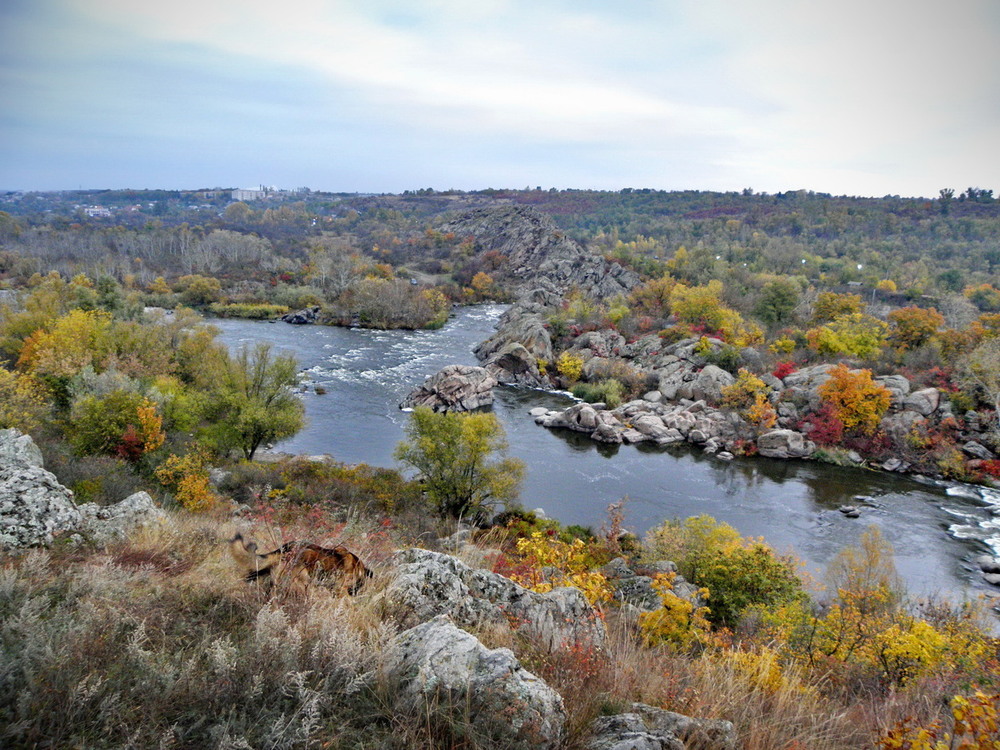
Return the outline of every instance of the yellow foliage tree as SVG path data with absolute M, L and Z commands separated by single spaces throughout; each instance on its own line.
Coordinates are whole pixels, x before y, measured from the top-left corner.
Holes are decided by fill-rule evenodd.
M 33 378 L 27 375 L 10 371 L 0 367 L 0 429 L 15 428 L 26 433 L 37 429 L 41 424 L 47 410 L 44 387 Z

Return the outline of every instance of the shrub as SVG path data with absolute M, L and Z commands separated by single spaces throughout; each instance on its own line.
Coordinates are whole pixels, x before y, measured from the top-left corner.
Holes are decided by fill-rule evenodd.
M 575 397 L 591 403 L 604 402 L 608 408 L 614 409 L 621 405 L 625 390 L 621 382 L 615 379 L 606 379 L 596 383 L 577 383 L 572 387 L 571 392 Z
M 786 360 L 777 363 L 772 373 L 778 379 L 783 379 L 797 370 L 797 366 L 794 362 Z
M 702 606 L 695 606 L 691 601 L 677 596 L 673 591 L 674 574 L 660 575 L 654 576 L 653 586 L 660 598 L 662 606 L 657 610 L 640 613 L 638 620 L 639 632 L 644 642 L 651 646 L 667 644 L 686 649 L 692 646 L 708 643 L 711 627 L 708 620 L 709 608 Z M 710 595 L 707 589 L 702 589 L 698 594 L 703 597 Z
M 260 320 L 277 318 L 289 312 L 288 306 L 259 303 L 214 303 L 208 306 L 208 311 L 213 315 L 225 318 L 230 317 Z
M 858 431 L 865 434 L 872 434 L 890 405 L 891 394 L 888 389 L 874 382 L 870 370 L 851 370 L 841 363 L 829 372 L 830 378 L 818 389 L 822 400 L 831 406 L 833 414 L 841 421 L 845 429 Z
M 582 357 L 574 355 L 565 350 L 559 357 L 556 363 L 556 368 L 559 374 L 571 382 L 579 380 L 583 370 L 584 361 Z
M 679 572 L 688 580 L 709 590 L 709 620 L 715 624 L 730 626 L 736 624 L 743 612 L 753 605 L 772 605 L 799 600 L 805 596 L 791 559 L 778 557 L 771 548 L 758 539 L 743 539 L 733 527 L 705 515 L 689 518 L 682 523 L 676 520 L 666 522 L 648 532 L 645 541 L 646 556 L 650 559 L 671 559 L 677 564 Z
M 70 420 L 70 440 L 80 454 L 102 453 L 115 455 L 133 461 L 163 445 L 165 437 L 155 403 L 140 394 L 118 390 L 102 397 L 88 396 L 78 401 L 73 408 Z
M 157 469 L 155 473 L 160 482 L 174 493 L 177 500 L 185 509 L 194 512 L 205 511 L 215 504 L 218 498 L 211 490 L 208 469 L 208 454 L 204 449 L 197 447 L 183 456 L 172 455 Z

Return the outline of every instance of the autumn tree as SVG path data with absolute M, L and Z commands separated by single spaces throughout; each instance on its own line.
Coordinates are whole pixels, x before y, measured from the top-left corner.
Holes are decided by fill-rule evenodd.
M 929 341 L 945 323 L 944 317 L 934 308 L 920 308 L 913 305 L 890 312 L 887 317 L 891 327 L 889 334 L 890 341 L 898 348 L 909 350 L 915 349 Z
M 842 355 L 867 359 L 873 358 L 879 355 L 886 340 L 888 325 L 884 322 L 870 316 L 858 312 L 839 316 L 830 322 L 807 331 L 806 336 L 810 347 L 820 354 L 833 355 Z
M 211 416 L 215 424 L 207 431 L 218 447 L 224 450 L 235 448 L 240 450 L 246 460 L 253 460 L 256 450 L 263 444 L 292 436 L 302 428 L 304 421 L 304 407 L 292 390 L 297 382 L 297 364 L 292 356 L 274 354 L 270 344 L 260 342 L 252 349 L 245 346 L 224 365 L 216 392 L 216 405 Z
M 777 413 L 768 398 L 769 387 L 762 380 L 746 369 L 740 368 L 735 382 L 728 386 L 724 386 L 721 390 L 722 399 L 720 405 L 726 408 L 734 410 L 750 423 L 759 428 L 766 429 L 773 427 L 777 420 Z
M 820 292 L 814 305 L 813 318 L 813 323 L 824 323 L 845 315 L 860 314 L 864 307 L 861 297 L 856 294 L 844 294 L 833 292 Z
M 515 502 L 524 472 L 524 465 L 520 460 L 506 456 L 507 444 L 503 429 L 496 417 L 490 413 L 436 413 L 425 407 L 418 407 L 413 412 L 406 428 L 407 439 L 399 444 L 395 451 L 396 459 L 417 471 L 427 496 L 442 516 L 455 518 L 482 517 L 496 504 Z
M 33 431 L 41 425 L 48 408 L 45 397 L 45 389 L 31 376 L 11 371 L 0 367 L 0 429 L 15 428 L 23 432 Z
M 836 418 L 849 430 L 855 430 L 865 433 L 873 433 L 890 404 L 891 394 L 888 389 L 874 381 L 870 370 L 852 370 L 840 363 L 829 371 L 829 379 L 820 387 L 819 392 L 823 402 L 830 405 Z
M 82 454 L 109 454 L 133 461 L 161 446 L 165 439 L 160 416 L 155 403 L 141 394 L 118 390 L 104 396 L 86 396 L 74 404 L 70 418 L 70 438 L 76 450 Z

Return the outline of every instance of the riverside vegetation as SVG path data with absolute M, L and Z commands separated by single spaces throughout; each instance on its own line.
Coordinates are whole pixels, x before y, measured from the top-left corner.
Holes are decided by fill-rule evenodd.
M 763 428 L 781 415 L 762 384 L 819 362 L 846 362 L 828 380 L 808 434 L 817 444 L 877 451 L 888 397 L 872 375 L 903 372 L 943 394 L 952 410 L 901 435 L 913 458 L 946 475 L 988 481 L 994 474 L 997 322 L 1000 294 L 994 284 L 997 203 L 984 190 L 922 202 L 838 199 L 812 195 L 744 196 L 666 195 L 523 192 L 503 195 L 418 195 L 261 208 L 233 204 L 198 227 L 183 226 L 166 196 L 161 215 L 133 226 L 29 212 L 0 216 L 1 274 L 10 287 L 0 319 L 0 426 L 32 434 L 54 475 L 80 499 L 109 505 L 139 490 L 149 490 L 170 513 L 170 521 L 107 544 L 60 537 L 50 549 L 4 554 L 0 578 L 0 712 L 7 746 L 487 747 L 460 706 L 400 712 L 379 677 L 379 661 L 400 627 L 378 594 L 390 583 L 394 549 L 444 545 L 458 517 L 488 516 L 483 501 L 515 498 L 516 467 L 503 464 L 502 439 L 489 419 L 420 413 L 398 455 L 424 474 L 422 482 L 385 468 L 294 460 L 269 465 L 253 461 L 260 446 L 294 433 L 302 423 L 293 363 L 263 347 L 230 355 L 182 304 L 321 306 L 333 322 L 345 315 L 371 325 L 432 325 L 448 302 L 515 297 L 533 284 L 488 237 L 420 226 L 443 211 L 502 200 L 546 206 L 565 222 L 564 229 L 602 249 L 601 264 L 623 293 L 603 298 L 570 287 L 543 309 L 552 356 L 531 361 L 539 374 L 607 403 L 637 395 L 649 386 L 635 356 L 592 356 L 613 331 L 627 346 L 650 334 L 664 345 L 685 340 L 732 375 L 722 406 Z M 622 534 L 617 514 L 600 533 L 541 520 L 512 507 L 488 529 L 461 532 L 472 541 L 457 553 L 539 592 L 575 585 L 596 608 L 609 636 L 599 650 L 572 643 L 544 651 L 513 628 L 472 628 L 488 646 L 506 646 L 562 696 L 567 712 L 565 746 L 584 747 L 599 716 L 622 714 L 634 701 L 734 723 L 742 748 L 996 748 L 1000 653 L 977 603 L 914 602 L 900 589 L 886 544 L 873 529 L 831 563 L 826 582 L 803 581 L 795 562 L 707 517 L 667 522 L 640 541 Z M 232 535 L 234 503 L 258 538 L 343 542 L 379 572 L 355 599 L 262 592 L 241 583 L 217 542 Z M 420 450 L 420 438 L 448 432 L 483 471 L 452 493 L 432 473 L 459 463 Z M 975 418 L 982 456 L 964 455 L 959 439 Z M 372 300 L 393 302 L 392 316 L 362 313 L 367 286 Z M 598 225 L 570 211 L 589 201 Z M 264 270 L 266 279 L 240 276 L 249 266 Z M 948 252 L 920 254 L 939 240 Z M 410 316 L 425 301 L 436 313 Z M 744 362 L 749 343 L 762 359 Z M 151 302 L 174 313 L 142 310 Z

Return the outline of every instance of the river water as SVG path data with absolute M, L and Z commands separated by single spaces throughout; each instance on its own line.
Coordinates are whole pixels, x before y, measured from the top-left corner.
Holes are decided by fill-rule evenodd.
M 844 546 L 855 544 L 869 523 L 879 526 L 896 551 L 896 566 L 913 594 L 959 598 L 996 590 L 981 579 L 972 562 L 977 555 L 1000 548 L 1000 494 L 969 487 L 947 489 L 888 474 L 807 462 L 754 458 L 723 461 L 687 447 L 606 446 L 569 431 L 552 431 L 535 425 L 527 411 L 536 406 L 563 407 L 573 402 L 567 396 L 525 389 L 498 387 L 493 409 L 505 428 L 512 451 L 528 465 L 520 500 L 526 508 L 539 508 L 564 523 L 601 528 L 609 504 L 625 498 L 626 527 L 640 534 L 666 519 L 706 513 L 733 526 L 743 535 L 760 536 L 779 551 L 795 553 L 813 575 L 820 576 L 826 563 Z M 392 454 L 409 416 L 396 407 L 406 394 L 447 363 L 476 364 L 471 348 L 492 333 L 503 306 L 486 305 L 460 309 L 445 327 L 436 331 L 380 331 L 231 320 L 211 320 L 221 331 L 220 340 L 233 348 L 266 340 L 297 359 L 311 388 L 302 394 L 309 424 L 298 434 L 274 447 L 288 453 L 329 454 L 341 462 L 395 466 Z M 861 506 L 861 519 L 848 519 L 837 510 L 843 503 Z M 856 494 L 871 498 L 862 504 L 852 499 Z M 324 395 L 315 394 L 315 385 L 327 389 Z

